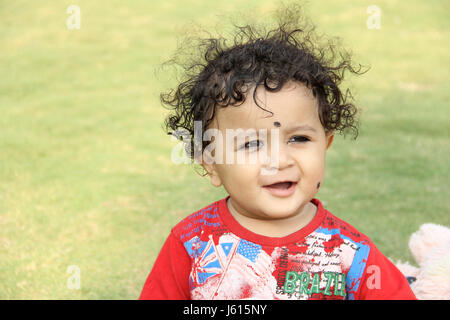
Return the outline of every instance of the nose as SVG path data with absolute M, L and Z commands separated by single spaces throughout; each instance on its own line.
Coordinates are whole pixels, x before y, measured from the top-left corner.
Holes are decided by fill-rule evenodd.
M 278 152 L 275 152 L 278 158 L 277 163 L 279 171 L 289 167 L 291 167 L 295 163 L 290 151 L 288 145 L 287 145 L 283 143 L 279 143 L 278 150 Z
M 281 143 L 277 142 L 276 144 L 272 143 L 270 148 L 270 152 L 267 156 L 265 163 L 264 163 L 267 170 L 282 170 L 290 167 L 294 165 L 295 163 L 294 159 L 289 149 L 288 145 Z

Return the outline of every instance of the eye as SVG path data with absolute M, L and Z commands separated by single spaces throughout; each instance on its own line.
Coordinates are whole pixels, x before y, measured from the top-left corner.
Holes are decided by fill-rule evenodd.
M 260 140 L 254 140 L 247 142 L 239 149 L 256 150 L 263 146 L 263 142 Z
M 288 141 L 291 142 L 298 143 L 302 143 L 310 141 L 310 139 L 308 137 L 304 136 L 294 136 Z

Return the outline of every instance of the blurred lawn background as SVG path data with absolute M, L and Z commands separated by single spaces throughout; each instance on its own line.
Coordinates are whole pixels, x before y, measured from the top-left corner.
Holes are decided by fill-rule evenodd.
M 161 126 L 166 111 L 160 106 L 158 93 L 176 83 L 174 78 L 158 76 L 155 71 L 176 49 L 177 39 L 192 22 L 213 27 L 229 14 L 246 11 L 262 15 L 274 9 L 276 1 L 255 0 L 199 1 L 114 0 L 102 1 L 9 1 L 0 1 L 0 299 L 136 299 L 160 248 L 172 226 L 185 216 L 226 195 L 223 189 L 215 189 L 187 165 L 176 165 L 169 160 L 174 144 L 163 132 Z M 372 67 L 368 74 L 347 81 L 362 109 L 360 136 L 356 141 L 338 136 L 328 154 L 326 180 L 317 197 L 326 203 L 326 208 L 368 235 L 388 257 L 412 261 L 408 246 L 409 236 L 427 221 L 450 226 L 449 206 L 450 202 L 448 158 L 450 153 L 449 84 L 450 2 L 437 0 L 425 1 L 330 1 L 310 1 L 305 10 L 321 32 L 342 38 L 345 46 L 353 51 L 355 61 Z M 81 10 L 81 30 L 70 30 L 66 28 L 67 6 L 77 4 Z M 381 29 L 368 30 L 366 8 L 374 3 L 381 9 Z M 73 264 L 81 269 L 81 289 L 68 289 L 68 268 Z

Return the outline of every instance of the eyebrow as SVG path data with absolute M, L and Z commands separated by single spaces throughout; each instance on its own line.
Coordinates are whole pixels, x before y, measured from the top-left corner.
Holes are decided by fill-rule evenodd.
M 317 130 L 313 127 L 309 125 L 305 124 L 306 125 L 300 125 L 292 127 L 287 128 L 286 131 L 291 132 L 299 130 L 315 132 L 317 132 Z
M 310 131 L 314 133 L 317 133 L 317 130 L 313 127 L 309 125 L 305 124 L 303 125 L 299 125 L 291 127 L 285 128 L 283 129 L 288 132 L 301 131 L 301 130 L 306 131 Z M 236 141 L 238 137 L 239 137 L 243 134 L 241 133 L 240 133 L 232 139 Z M 257 137 L 258 135 L 258 130 L 254 129 L 256 134 Z M 244 131 L 244 136 L 247 137 L 247 136 Z M 252 129 L 254 128 L 249 128 Z M 247 128 L 246 130 L 248 130 Z M 270 132 L 270 129 L 269 130 Z

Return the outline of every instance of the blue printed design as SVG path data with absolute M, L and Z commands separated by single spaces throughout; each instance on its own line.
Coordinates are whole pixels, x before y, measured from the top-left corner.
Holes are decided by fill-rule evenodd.
M 205 227 L 211 227 L 216 228 L 221 226 L 218 219 L 219 215 L 217 211 L 217 206 L 209 206 L 189 216 L 182 221 L 183 224 L 182 231 L 180 238 L 181 241 L 192 238 L 201 233 L 201 231 L 205 229 Z
M 207 241 L 209 242 L 202 241 L 196 236 L 190 240 L 185 242 L 184 245 L 189 255 L 193 258 L 193 262 L 192 269 L 189 280 L 190 286 L 192 288 L 204 284 L 209 278 L 218 274 L 222 273 L 223 270 L 218 257 L 215 246 L 212 240 Z
M 239 244 L 239 245 L 237 249 L 237 253 L 240 254 L 252 262 L 255 262 L 258 256 L 262 249 L 262 246 L 253 243 L 242 239 Z
M 227 258 L 233 246 L 233 243 L 229 242 L 230 243 L 222 243 L 221 245 L 222 249 L 225 254 L 225 255 Z
M 369 255 L 370 251 L 370 246 L 361 242 L 356 242 L 352 239 L 348 237 L 341 234 L 339 229 L 333 229 L 319 228 L 314 231 L 316 232 L 329 235 L 333 235 L 338 234 L 341 238 L 349 241 L 354 244 L 357 248 L 354 256 L 352 264 L 347 274 L 346 281 L 346 288 L 347 294 L 346 299 L 353 300 L 354 298 L 354 293 L 358 290 L 366 265 L 367 259 Z
M 185 242 L 184 245 L 190 257 L 194 259 L 197 258 L 201 255 L 207 244 L 207 242 L 199 240 L 199 238 L 195 237 L 190 240 Z

